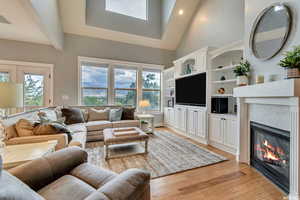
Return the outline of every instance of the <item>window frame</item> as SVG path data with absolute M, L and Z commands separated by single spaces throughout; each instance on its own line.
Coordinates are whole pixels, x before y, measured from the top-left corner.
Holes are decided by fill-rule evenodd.
M 146 19 L 141 18 L 133 16 L 128 15 L 114 11 L 110 10 L 107 9 L 107 5 L 106 1 L 108 0 L 105 0 L 104 5 L 105 3 L 104 8 L 104 9 L 107 13 L 108 12 L 124 16 L 140 20 L 147 22 L 149 21 L 149 7 L 150 9 L 149 2 L 151 1 L 147 0 L 146 1 Z
M 113 102 L 116 106 L 116 92 L 117 90 L 124 91 L 135 91 L 135 105 L 132 106 L 137 106 L 138 102 L 137 98 L 138 86 L 138 69 L 134 67 L 131 66 L 118 64 L 118 66 L 112 66 L 113 80 L 112 84 L 113 92 Z M 115 71 L 116 69 L 133 70 L 135 70 L 136 74 L 136 87 L 134 88 L 116 88 L 115 85 Z M 129 106 L 131 106 L 130 104 Z
M 81 85 L 81 64 L 85 62 L 92 63 L 96 65 L 104 64 L 108 65 L 109 74 L 108 81 L 108 101 L 107 105 L 115 105 L 114 96 L 115 98 L 114 85 L 114 67 L 117 66 L 116 68 L 120 68 L 120 66 L 122 66 L 121 68 L 133 69 L 137 70 L 137 74 L 136 97 L 136 104 L 137 112 L 142 112 L 140 111 L 144 110 L 139 107 L 139 103 L 142 99 L 142 71 L 145 70 L 151 70 L 160 71 L 161 81 L 160 88 L 160 110 L 158 111 L 153 112 L 149 110 L 149 113 L 153 113 L 162 112 L 163 105 L 162 98 L 163 90 L 162 92 L 163 86 L 163 79 L 162 81 L 163 76 L 162 75 L 164 67 L 163 65 L 152 64 L 132 62 L 118 60 L 104 59 L 99 58 L 87 57 L 78 56 L 78 102 L 79 106 L 84 104 L 81 104 L 81 89 L 80 91 Z
M 80 96 L 79 97 L 79 104 L 85 106 L 90 106 L 84 104 L 83 97 L 84 89 L 91 90 L 106 90 L 106 98 L 107 106 L 109 103 L 109 91 L 110 77 L 109 73 L 110 73 L 109 65 L 106 64 L 108 63 L 97 63 L 81 62 L 80 65 L 80 70 L 79 68 L 80 73 L 79 78 L 80 86 L 79 91 Z M 82 68 L 84 63 L 88 63 L 90 67 L 94 67 L 107 69 L 107 87 L 83 87 L 82 80 Z M 91 106 L 103 106 L 101 105 L 90 105 Z M 100 66 L 101 64 L 103 65 L 107 65 L 106 67 Z M 93 65 L 91 64 L 95 64 L 95 66 Z
M 144 91 L 147 92 L 159 92 L 159 108 L 156 110 L 157 109 L 151 110 L 146 109 L 148 110 L 146 111 L 161 111 L 162 109 L 162 71 L 159 72 L 159 70 L 156 70 L 144 68 L 142 70 L 142 76 L 144 71 L 147 72 L 158 72 L 160 75 L 160 87 L 159 89 L 143 88 L 143 75 L 142 78 L 142 83 L 141 87 L 142 97 L 143 98 Z

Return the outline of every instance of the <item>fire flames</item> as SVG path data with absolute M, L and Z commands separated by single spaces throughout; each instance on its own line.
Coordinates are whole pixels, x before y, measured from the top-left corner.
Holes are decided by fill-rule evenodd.
M 281 159 L 281 157 L 285 155 L 285 154 L 282 148 L 278 147 L 275 147 L 266 140 L 264 140 L 262 144 L 263 145 L 257 144 L 256 149 L 257 151 L 261 152 L 261 154 L 264 160 L 268 161 L 272 161 L 276 162 L 281 161 L 284 165 L 286 162 L 286 161 Z

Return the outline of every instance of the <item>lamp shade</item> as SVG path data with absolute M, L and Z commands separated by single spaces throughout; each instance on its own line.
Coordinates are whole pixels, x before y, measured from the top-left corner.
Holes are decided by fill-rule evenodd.
M 139 106 L 143 108 L 143 107 L 147 107 L 150 106 L 150 102 L 147 100 L 142 100 L 139 102 Z
M 12 83 L 4 82 L 5 83 L 0 83 L 0 108 L 16 108 L 23 107 L 23 84 Z

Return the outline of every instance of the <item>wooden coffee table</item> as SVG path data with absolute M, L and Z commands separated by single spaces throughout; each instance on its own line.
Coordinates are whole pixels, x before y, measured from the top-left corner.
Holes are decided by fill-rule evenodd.
M 105 155 L 105 160 L 107 160 L 111 158 L 115 158 L 124 157 L 124 156 L 117 156 L 111 157 L 109 153 L 109 147 L 110 145 L 123 144 L 128 144 L 136 142 L 145 142 L 145 151 L 141 153 L 136 153 L 128 154 L 125 156 L 142 154 L 147 154 L 148 152 L 148 142 L 149 136 L 139 128 L 135 127 L 129 127 L 127 128 L 112 128 L 104 129 L 103 133 L 104 135 Z M 135 135 L 120 136 L 116 136 L 114 135 L 114 131 L 119 131 L 117 132 L 124 131 L 129 131 L 127 130 L 131 129 L 139 133 Z
M 55 148 L 57 144 L 57 140 L 52 140 L 50 141 L 38 143 L 23 144 L 15 145 L 9 145 L 4 148 L 3 157 L 3 168 L 6 169 L 12 168 L 25 163 L 44 156 L 50 153 L 55 151 Z

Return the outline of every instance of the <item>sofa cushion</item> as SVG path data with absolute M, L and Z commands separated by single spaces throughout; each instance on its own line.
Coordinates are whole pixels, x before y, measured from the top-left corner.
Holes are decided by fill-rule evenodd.
M 82 111 L 78 108 L 63 108 L 62 110 L 61 108 L 62 116 L 66 118 L 65 121 L 65 122 L 67 125 L 79 123 L 84 123 L 84 119 Z
M 106 128 L 112 128 L 112 122 L 108 121 L 92 121 L 85 123 L 85 125 L 88 131 L 93 131 L 102 130 Z
M 123 107 L 123 110 L 121 120 L 134 120 L 134 115 L 136 108 L 134 107 Z
M 8 200 L 12 199 L 21 200 L 44 200 L 44 198 L 31 189 L 26 185 L 18 179 L 7 172 L 6 171 L 2 171 L 1 173 L 0 171 L 1 176 L 0 177 L 0 199 L 3 200 Z
M 111 109 L 109 115 L 109 121 L 113 122 L 114 121 L 120 121 L 122 116 L 123 109 L 121 108 L 117 108 L 119 109 Z
M 112 122 L 112 126 L 113 128 L 128 127 L 139 127 L 140 125 L 140 124 L 139 120 L 121 120 L 123 121 L 118 121 Z
M 110 113 L 109 109 L 99 110 L 95 109 L 91 108 L 93 109 L 89 109 L 88 114 L 88 121 L 95 121 L 108 120 L 109 118 L 109 111 Z
M 111 180 L 117 176 L 117 174 L 111 171 L 106 170 L 87 163 L 83 164 L 81 164 L 81 165 L 73 169 L 70 173 L 72 175 L 87 183 L 97 189 Z
M 25 119 L 20 119 L 16 124 L 16 128 L 18 136 L 21 137 L 30 136 L 34 135 L 34 125 L 29 121 Z
M 81 132 L 86 132 L 87 130 L 87 129 L 84 123 L 80 123 L 76 124 L 68 125 L 67 127 L 72 133 Z
M 38 193 L 46 199 L 49 200 L 61 200 L 80 199 L 84 199 L 90 194 L 96 190 L 93 187 L 79 179 L 73 176 L 69 175 L 65 175 L 38 191 Z
M 91 131 L 87 132 L 87 142 L 91 142 L 103 140 L 104 136 L 103 135 L 103 130 L 99 130 L 97 131 Z

